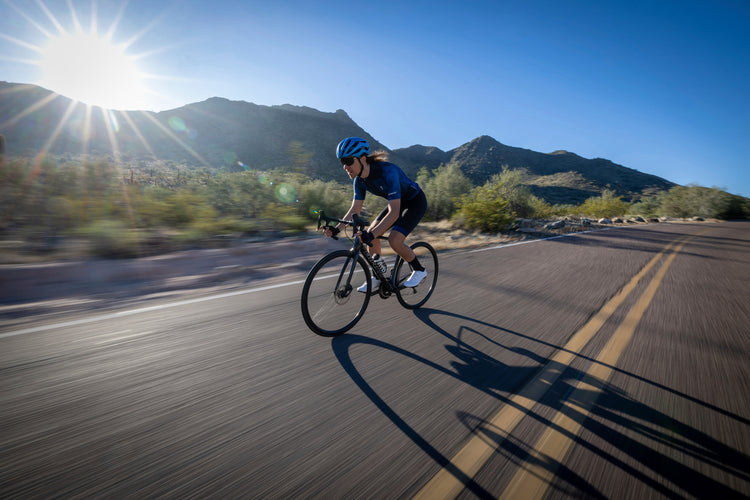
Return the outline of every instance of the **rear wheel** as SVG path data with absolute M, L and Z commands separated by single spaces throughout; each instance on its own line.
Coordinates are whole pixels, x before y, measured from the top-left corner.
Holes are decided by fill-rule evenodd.
M 366 309 L 370 298 L 370 271 L 364 259 L 358 255 L 355 262 L 349 250 L 340 250 L 325 256 L 309 272 L 303 287 L 301 301 L 302 315 L 309 328 L 318 335 L 327 336 L 336 336 L 344 333 L 350 329 L 360 320 Z M 364 283 L 368 284 L 366 293 L 357 292 L 357 288 Z
M 438 274 L 438 261 L 436 252 L 432 246 L 425 242 L 418 242 L 410 246 L 421 264 L 427 272 L 427 276 L 415 287 L 409 288 L 404 287 L 403 284 L 409 277 L 412 271 L 409 265 L 404 260 L 399 258 L 394 271 L 396 278 L 396 293 L 398 300 L 402 306 L 411 309 L 417 309 L 427 302 L 434 290 L 437 282 Z

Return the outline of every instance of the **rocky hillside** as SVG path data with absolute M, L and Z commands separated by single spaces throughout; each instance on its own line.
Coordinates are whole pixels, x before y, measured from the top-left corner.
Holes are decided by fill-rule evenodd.
M 376 149 L 389 150 L 359 126 L 342 110 L 330 113 L 293 105 L 265 106 L 215 97 L 205 101 L 158 113 L 143 111 L 106 111 L 97 107 L 91 108 L 36 86 L 0 82 L 0 133 L 6 137 L 6 149 L 9 156 L 35 155 L 41 152 L 64 156 L 87 154 L 116 158 L 130 165 L 144 165 L 153 160 L 171 161 L 186 165 L 216 168 L 296 169 L 323 180 L 342 180 L 342 174 L 334 156 L 335 146 L 342 137 L 354 135 L 368 139 Z M 390 151 L 392 160 L 413 176 L 423 167 L 430 169 L 454 161 L 475 184 L 481 184 L 504 167 L 524 169 L 526 181 L 535 193 L 553 203 L 578 203 L 608 188 L 629 199 L 642 193 L 668 189 L 674 185 L 669 181 L 622 166 L 605 159 L 586 159 L 563 150 L 548 154 L 505 145 L 488 136 L 482 136 L 446 153 L 438 148 L 418 145 Z
M 513 169 L 524 169 L 525 180 L 535 194 L 553 203 L 580 202 L 591 196 L 599 195 L 604 189 L 611 189 L 624 197 L 632 197 L 644 192 L 651 192 L 669 189 L 675 184 L 654 175 L 645 174 L 601 158 L 587 159 L 566 151 L 557 151 L 547 154 L 505 145 L 488 136 L 482 136 L 448 152 L 422 146 L 413 146 L 409 148 L 395 150 L 394 155 L 406 159 L 407 165 L 421 164 L 433 168 L 445 163 L 453 162 L 459 164 L 463 172 L 476 184 L 482 183 L 505 165 Z

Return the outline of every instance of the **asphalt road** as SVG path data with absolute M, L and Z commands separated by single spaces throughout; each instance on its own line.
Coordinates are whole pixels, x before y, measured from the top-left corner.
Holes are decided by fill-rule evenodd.
M 352 332 L 332 340 L 314 335 L 306 328 L 299 309 L 302 273 L 229 291 L 57 316 L 0 318 L 0 498 L 457 498 L 496 497 L 519 498 L 742 498 L 750 492 L 750 222 L 713 224 L 660 224 L 607 230 L 500 248 L 441 254 L 438 289 L 422 310 L 406 311 L 396 301 L 374 298 L 362 322 Z

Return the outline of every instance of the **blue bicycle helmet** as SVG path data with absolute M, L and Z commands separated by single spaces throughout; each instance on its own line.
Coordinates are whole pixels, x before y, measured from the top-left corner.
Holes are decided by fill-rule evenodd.
M 364 139 L 357 137 L 350 137 L 341 141 L 338 145 L 336 152 L 337 158 L 354 157 L 358 157 L 369 154 L 370 149 L 368 142 Z

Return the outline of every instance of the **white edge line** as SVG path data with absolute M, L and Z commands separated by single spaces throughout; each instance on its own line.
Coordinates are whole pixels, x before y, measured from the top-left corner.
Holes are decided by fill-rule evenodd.
M 187 305 L 202 302 L 214 300 L 251 293 L 264 291 L 282 287 L 296 285 L 304 283 L 304 280 L 299 280 L 255 288 L 224 293 L 185 300 L 159 305 L 139 308 L 107 314 L 71 321 L 46 325 L 8 332 L 0 334 L 0 339 L 32 333 L 96 322 L 137 314 Z
M 573 232 L 551 237 L 532 240 L 527 240 L 519 242 L 497 245 L 493 246 L 469 251 L 468 253 L 473 253 L 521 245 L 525 244 L 542 242 L 561 238 L 570 237 L 602 231 L 613 229 L 614 228 L 601 228 L 585 231 Z
M 154 306 L 144 307 L 71 321 L 40 326 L 0 334 L 0 339 L 27 334 L 35 333 L 111 319 L 175 307 L 236 296 L 246 294 L 264 291 L 287 286 L 302 284 L 305 280 L 294 281 L 260 287 L 185 300 Z M 613 228 L 603 228 L 587 231 L 569 233 L 552 237 L 493 246 L 470 251 L 466 253 L 472 253 L 505 248 L 525 244 L 542 242 L 560 238 L 607 230 Z

